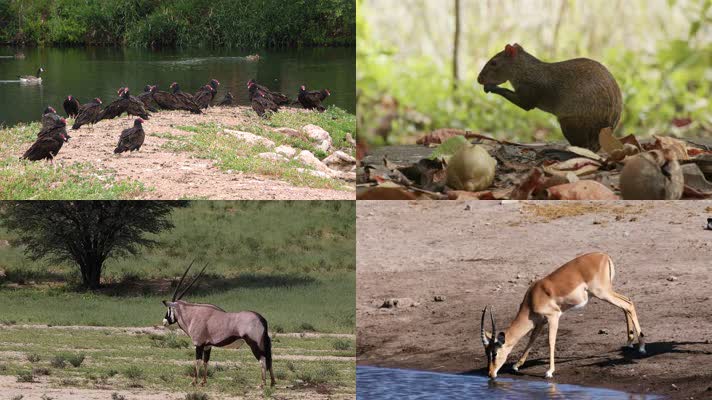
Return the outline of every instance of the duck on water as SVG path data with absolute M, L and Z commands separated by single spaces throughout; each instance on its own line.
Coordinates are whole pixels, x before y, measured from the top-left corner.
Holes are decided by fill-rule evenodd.
M 33 75 L 19 76 L 18 77 L 21 83 L 34 83 L 41 84 L 42 81 L 41 74 L 44 70 L 41 66 L 37 71 L 36 75 L 32 76 Z

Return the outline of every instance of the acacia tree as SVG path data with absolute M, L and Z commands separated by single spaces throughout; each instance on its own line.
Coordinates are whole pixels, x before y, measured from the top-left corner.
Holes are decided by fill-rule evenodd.
M 5 203 L 0 212 L 0 224 L 19 235 L 15 242 L 24 246 L 24 252 L 33 261 L 47 259 L 51 262 L 73 262 L 80 268 L 83 287 L 92 290 L 99 288 L 103 264 L 110 257 L 120 257 L 137 253 L 140 248 L 156 246 L 157 242 L 146 237 L 147 233 L 154 234 L 174 227 L 169 217 L 173 208 L 186 206 L 188 202 L 138 201 L 20 201 Z

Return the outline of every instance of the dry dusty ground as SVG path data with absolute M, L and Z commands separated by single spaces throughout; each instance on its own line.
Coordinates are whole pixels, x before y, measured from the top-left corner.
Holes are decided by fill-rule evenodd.
M 154 190 L 143 195 L 149 199 L 205 198 L 210 199 L 287 199 L 298 200 L 323 199 L 354 199 L 354 192 L 293 186 L 289 183 L 268 177 L 237 172 L 228 174 L 212 164 L 214 160 L 195 158 L 188 152 L 174 152 L 160 147 L 169 140 L 152 135 L 169 133 L 176 136 L 185 136 L 194 134 L 175 128 L 179 126 L 195 126 L 201 123 L 218 123 L 224 126 L 232 126 L 251 123 L 242 113 L 252 108 L 242 107 L 212 107 L 199 116 L 183 111 L 162 111 L 152 114 L 151 119 L 144 123 L 146 139 L 140 151 L 130 154 L 114 155 L 112 150 L 116 147 L 121 131 L 132 126 L 134 118 L 120 117 L 115 119 L 101 121 L 93 127 L 86 125 L 77 130 L 67 129 L 72 139 L 62 149 L 57 159 L 60 164 L 87 162 L 99 168 L 113 170 L 119 179 L 135 179 Z
M 592 297 L 585 309 L 569 311 L 561 320 L 557 342 L 555 382 L 606 387 L 637 393 L 655 393 L 677 398 L 712 399 L 712 231 L 703 230 L 707 217 L 712 216 L 712 202 L 585 203 L 521 203 L 475 202 L 471 203 L 359 202 L 357 214 L 357 283 L 357 364 L 486 375 L 484 354 L 479 337 L 479 319 L 484 305 L 494 305 L 498 330 L 502 330 L 514 316 L 531 280 L 539 278 L 578 255 L 592 250 L 610 253 L 616 265 L 614 288 L 634 301 L 646 339 L 648 355 L 643 358 L 625 349 L 625 323 L 622 311 Z M 542 332 L 518 377 L 541 380 L 548 366 L 546 335 Z M 421 304 L 414 307 L 384 309 L 378 307 L 386 298 L 409 298 Z M 499 376 L 515 377 L 510 366 L 521 353 L 525 340 L 516 347 Z M 434 302 L 435 295 L 445 296 L 445 301 Z

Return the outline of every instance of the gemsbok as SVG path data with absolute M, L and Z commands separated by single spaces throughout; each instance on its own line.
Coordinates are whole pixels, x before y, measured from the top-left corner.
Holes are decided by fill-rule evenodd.
M 525 362 L 533 343 L 541 331 L 544 324 L 548 322 L 549 360 L 549 368 L 545 374 L 545 378 L 552 378 L 555 370 L 555 345 L 559 319 L 566 310 L 584 307 L 590 295 L 607 302 L 623 310 L 627 327 L 627 345 L 632 348 L 636 335 L 638 339 L 638 352 L 645 354 L 644 335 L 641 330 L 634 305 L 630 299 L 614 291 L 612 286 L 615 270 L 613 262 L 609 256 L 603 253 L 589 253 L 578 257 L 568 262 L 547 276 L 533 283 L 527 291 L 516 316 L 509 326 L 502 332 L 497 333 L 493 314 L 490 307 L 490 316 L 492 327 L 492 333 L 485 331 L 484 326 L 487 307 L 483 308 L 481 320 L 481 339 L 484 346 L 488 364 L 488 374 L 493 380 L 515 346 L 530 330 L 531 335 L 522 355 L 513 367 L 516 372 Z
M 268 334 L 268 328 L 266 319 L 256 312 L 248 311 L 229 313 L 212 304 L 197 304 L 180 300 L 200 277 L 207 266 L 207 263 L 186 288 L 178 293 L 185 278 L 193 264 L 192 261 L 176 287 L 171 302 L 163 301 L 167 309 L 162 325 L 166 326 L 176 323 L 190 337 L 195 348 L 195 377 L 192 382 L 194 386 L 200 376 L 200 365 L 202 361 L 204 372 L 201 386 L 207 384 L 208 364 L 212 347 L 224 347 L 229 346 L 239 348 L 243 341 L 247 343 L 261 366 L 262 387 L 266 382 L 266 370 L 270 370 L 271 386 L 276 385 L 272 367 L 272 361 L 271 340 Z

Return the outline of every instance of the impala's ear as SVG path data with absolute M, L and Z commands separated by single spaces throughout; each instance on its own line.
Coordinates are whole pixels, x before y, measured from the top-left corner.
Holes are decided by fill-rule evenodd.
M 509 57 L 514 57 L 517 55 L 518 51 L 521 47 L 519 47 L 516 43 L 514 46 L 507 44 L 504 51 L 505 51 L 505 55 Z
M 504 344 L 505 342 L 505 336 L 504 332 L 500 332 L 497 336 L 497 342 L 501 344 Z

